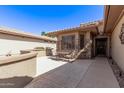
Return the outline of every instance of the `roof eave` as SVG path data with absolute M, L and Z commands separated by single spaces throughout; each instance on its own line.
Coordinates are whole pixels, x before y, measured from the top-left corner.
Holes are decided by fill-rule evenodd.
M 108 19 L 109 12 L 110 8 L 110 5 L 106 5 L 104 8 L 104 27 L 103 31 L 106 32 L 106 27 Z
M 3 30 L 0 30 L 0 33 L 5 34 L 16 36 L 23 37 L 31 38 L 32 39 L 36 39 L 49 41 L 57 41 L 55 40 L 43 38 L 39 36 L 36 36 L 25 34 L 15 32 L 11 32 Z
M 66 29 L 52 32 L 46 33 L 49 35 L 55 35 L 56 36 L 61 34 L 64 33 L 78 32 L 83 31 L 85 32 L 91 30 L 92 32 L 92 30 L 96 30 L 97 25 L 91 25 L 87 27 L 77 27 L 70 29 Z M 93 29 L 93 28 L 94 28 L 95 29 Z

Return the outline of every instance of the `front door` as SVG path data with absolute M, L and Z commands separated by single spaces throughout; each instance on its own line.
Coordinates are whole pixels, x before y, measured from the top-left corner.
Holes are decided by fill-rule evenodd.
M 107 43 L 107 38 L 100 38 L 96 39 L 96 56 L 106 56 Z

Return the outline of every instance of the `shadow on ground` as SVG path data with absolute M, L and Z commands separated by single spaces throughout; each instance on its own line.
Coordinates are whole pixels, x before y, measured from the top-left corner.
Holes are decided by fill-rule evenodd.
M 28 83 L 32 81 L 34 79 L 32 77 L 24 76 L 22 77 L 14 77 L 10 78 L 0 79 L 0 88 L 21 88 L 25 87 Z

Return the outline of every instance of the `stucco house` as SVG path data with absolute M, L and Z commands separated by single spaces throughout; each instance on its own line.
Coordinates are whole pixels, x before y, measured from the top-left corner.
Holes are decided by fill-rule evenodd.
M 123 55 L 124 51 L 124 5 L 120 5 L 116 6 L 117 5 L 113 5 L 111 6 L 105 6 L 104 15 L 104 34 L 105 32 L 108 36 L 109 34 L 110 40 L 110 44 L 109 42 L 110 47 L 109 45 L 110 51 L 109 51 L 110 53 L 111 58 L 112 56 L 113 61 L 115 61 L 124 72 L 124 53 Z
M 103 86 L 104 81 L 107 86 L 109 80 L 114 79 L 110 77 L 109 78 L 103 77 L 104 76 L 110 75 L 110 73 L 106 73 L 110 68 L 107 69 L 103 67 L 107 67 L 108 60 L 105 58 L 111 58 L 117 63 L 120 68 L 124 71 L 124 41 L 124 5 L 118 5 L 120 6 L 114 5 L 106 5 L 104 9 L 104 18 L 101 20 L 86 23 L 82 23 L 77 27 L 69 28 L 51 32 L 47 33 L 49 35 L 56 36 L 58 40 L 49 37 L 43 36 L 38 36 L 27 33 L 20 32 L 16 30 L 4 28 L 0 28 L 0 48 L 1 50 L 0 55 L 1 59 L 0 60 L 0 67 L 1 65 L 0 71 L 1 75 L 0 78 L 8 78 L 16 76 L 25 76 L 34 77 L 37 73 L 36 69 L 37 61 L 37 54 L 36 52 L 32 53 L 28 53 L 14 56 L 1 57 L 1 56 L 2 55 L 6 55 L 10 50 L 12 54 L 17 54 L 22 50 L 28 49 L 32 49 L 36 47 L 46 47 L 50 46 L 52 48 L 56 49 L 57 52 L 71 52 L 75 50 L 79 52 L 79 51 L 83 49 L 87 43 L 91 40 L 92 41 L 91 45 L 85 55 L 79 57 L 82 58 L 88 58 L 88 59 L 96 57 L 104 57 L 105 59 L 104 61 L 100 60 L 94 64 L 101 62 L 102 63 L 100 64 L 94 65 L 98 67 L 93 67 L 96 69 L 90 69 L 89 71 L 90 73 L 91 74 L 87 74 L 92 78 L 89 78 L 93 83 L 88 80 L 86 84 L 93 85 L 99 83 L 99 81 Z M 67 81 L 72 80 L 77 81 L 78 76 L 75 80 L 75 78 L 76 74 L 78 71 L 77 67 L 78 67 L 83 70 L 79 70 L 79 72 L 84 72 L 83 65 L 74 67 L 75 69 L 77 71 L 72 71 L 72 65 L 74 66 L 76 64 L 73 64 L 69 66 L 67 62 L 66 66 L 64 65 L 60 67 L 56 68 L 57 73 L 53 74 L 51 77 L 55 75 L 59 77 L 62 72 L 61 79 L 53 77 L 56 80 L 48 79 L 49 80 L 55 81 L 58 79 L 59 84 L 61 83 L 60 82 L 64 85 L 66 85 L 66 82 L 64 78 L 62 81 L 62 77 L 66 78 L 67 75 Z M 69 75 L 70 71 L 75 72 L 75 74 L 71 73 L 72 77 L 74 77 L 70 79 Z M 47 85 L 47 83 L 39 83 L 37 80 L 36 84 L 37 86 L 37 83 L 43 85 L 41 84 Z M 102 64 L 106 59 L 107 63 Z M 67 71 L 69 67 L 71 67 L 71 70 Z M 54 70 L 51 70 L 51 72 L 55 72 L 55 68 Z M 100 81 L 102 77 L 103 81 L 102 83 Z M 64 71 L 65 71 L 69 72 L 69 73 L 65 73 Z M 100 73 L 96 72 L 100 70 Z M 42 80 L 46 82 L 48 81 L 46 80 Z M 88 71 L 86 68 L 86 73 Z M 59 71 L 58 69 L 60 69 L 60 73 Z M 90 72 L 92 70 L 94 72 Z M 64 83 L 62 83 L 63 81 L 65 81 Z M 112 69 L 111 71 L 113 74 Z M 80 65 L 79 62 L 78 65 Z M 110 86 L 112 86 L 111 83 Z M 101 68 L 103 69 L 98 69 Z M 42 81 L 41 79 L 40 82 Z M 79 81 L 78 84 L 79 86 Z
M 84 49 L 84 47 L 89 40 L 92 40 L 93 43 L 86 56 L 86 58 L 90 58 L 98 55 L 104 55 L 109 56 L 109 54 L 106 49 L 108 49 L 108 45 L 107 47 L 106 43 L 109 42 L 109 37 L 105 35 L 103 35 L 103 20 L 98 20 L 100 21 L 96 21 L 82 24 L 81 23 L 79 27 L 77 27 L 66 29 L 61 30 L 48 33 L 49 35 L 53 35 L 57 36 L 57 51 L 69 52 L 74 50 L 78 50 L 79 52 L 83 47 Z M 103 41 L 104 46 L 100 49 L 100 44 L 101 42 L 99 41 Z
M 104 16 L 103 20 L 101 20 L 93 22 L 85 23 L 79 25 L 81 26 L 72 28 L 64 29 L 47 33 L 50 35 L 54 35 L 57 36 L 57 51 L 64 51 L 68 52 L 71 51 L 76 50 L 80 51 L 86 44 L 88 40 L 92 40 L 92 45 L 88 52 L 87 53 L 86 58 L 90 58 L 98 56 L 104 56 L 110 58 L 112 58 L 121 68 L 124 72 L 124 62 L 123 64 L 124 58 L 123 54 L 124 52 L 124 15 L 124 6 L 122 5 L 108 5 L 104 7 Z

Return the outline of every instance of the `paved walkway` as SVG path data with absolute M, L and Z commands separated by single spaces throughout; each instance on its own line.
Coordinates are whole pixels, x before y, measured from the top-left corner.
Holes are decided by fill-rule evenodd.
M 38 75 L 36 78 L 25 87 L 30 88 L 49 88 L 86 88 L 105 88 L 118 88 L 119 86 L 117 81 L 113 73 L 111 68 L 108 63 L 106 58 L 94 58 L 96 59 L 88 60 L 77 60 L 77 61 L 73 63 L 69 63 L 56 61 L 54 60 L 52 64 L 53 65 L 55 65 L 54 69 L 52 69 L 48 66 L 51 66 L 49 65 L 46 66 L 44 62 L 42 63 L 41 59 L 38 61 L 41 63 L 37 63 L 41 66 L 37 68 L 40 70 L 42 70 L 39 68 L 44 68 L 43 64 L 45 65 L 45 68 L 49 68 L 51 69 L 42 72 L 43 71 L 39 71 Z M 56 67 L 56 64 L 60 64 L 58 65 Z M 39 75 L 40 73 L 42 74 L 40 75 Z M 51 59 L 46 59 L 49 60 Z

